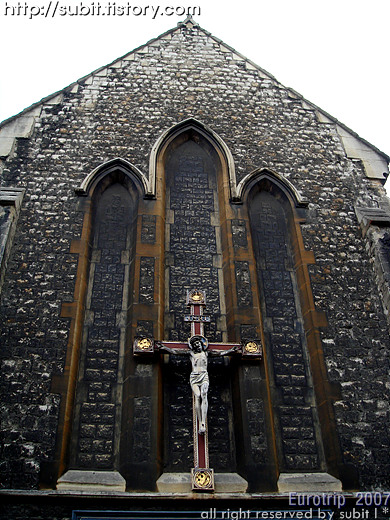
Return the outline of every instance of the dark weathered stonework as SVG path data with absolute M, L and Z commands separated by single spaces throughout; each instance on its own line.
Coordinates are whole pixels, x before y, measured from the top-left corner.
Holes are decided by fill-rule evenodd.
M 136 334 L 134 335 L 139 336 L 153 337 L 153 323 L 154 322 L 150 321 L 141 320 L 137 322 Z
M 321 448 L 317 444 L 313 415 L 315 411 L 312 401 L 312 384 L 304 337 L 299 333 L 303 328 L 300 306 L 294 288 L 296 282 L 292 266 L 292 261 L 287 230 L 287 220 L 281 205 L 271 194 L 263 193 L 255 198 L 251 206 L 252 232 L 258 269 L 259 289 L 264 298 L 263 305 L 263 316 L 265 320 L 264 332 L 267 340 L 270 365 L 274 407 L 278 427 L 277 440 L 283 461 L 282 470 L 321 470 L 320 453 Z
M 156 215 L 142 215 L 142 220 L 141 239 L 142 243 L 149 244 L 154 244 L 156 239 Z
M 167 254 L 169 261 L 169 309 L 173 316 L 173 322 L 169 332 L 169 338 L 181 340 L 189 336 L 188 326 L 184 328 L 184 316 L 187 311 L 185 306 L 186 296 L 186 290 L 198 287 L 206 291 L 207 295 L 207 312 L 212 318 L 207 330 L 208 338 L 215 341 L 221 340 L 221 331 L 216 330 L 217 320 L 220 314 L 220 299 L 217 270 L 213 265 L 213 258 L 218 253 L 218 248 L 215 228 L 211 221 L 211 214 L 219 211 L 215 204 L 216 188 L 216 179 L 215 166 L 200 146 L 193 141 L 189 141 L 175 150 L 167 166 L 167 181 L 169 188 L 169 210 L 173 212 L 174 220 L 169 226 L 170 230 L 169 248 Z
M 246 227 L 245 221 L 237 219 L 231 220 L 231 230 L 234 248 L 246 248 L 248 247 Z
M 193 467 L 193 454 L 192 397 L 189 383 L 190 363 L 189 359 L 175 356 L 169 360 L 169 366 L 165 369 L 166 386 L 166 394 L 167 392 L 165 414 L 167 418 L 165 425 L 165 434 L 164 467 L 165 471 L 184 471 L 189 467 Z
M 388 233 L 384 235 L 384 236 L 380 241 L 381 247 L 384 254 L 389 265 L 390 267 L 390 236 Z
M 236 277 L 237 289 L 237 299 L 239 307 L 248 307 L 252 305 L 252 300 L 251 281 L 250 277 L 249 266 L 247 262 L 243 261 L 236 261 L 235 264 Z
M 133 210 L 129 195 L 121 185 L 114 184 L 104 192 L 97 208 L 95 227 L 94 245 L 91 255 L 91 265 L 89 277 L 90 295 L 88 299 L 85 323 L 85 341 L 82 351 L 78 387 L 76 393 L 76 414 L 73 430 L 73 452 L 71 456 L 71 466 L 80 469 L 96 469 L 106 470 L 115 468 L 115 433 L 118 419 L 116 410 L 119 396 L 117 386 L 120 382 L 121 311 L 123 306 L 125 274 L 125 266 L 123 262 L 123 253 L 128 249 L 132 233 L 131 224 Z
M 155 259 L 147 257 L 142 257 L 140 263 L 141 261 L 140 269 L 139 292 L 140 294 L 139 299 L 140 303 L 151 304 L 154 302 L 154 267 Z
M 240 336 L 242 341 L 246 341 L 251 339 L 255 339 L 258 337 L 258 333 L 255 325 L 248 325 L 242 324 L 240 327 Z
M 135 464 L 149 460 L 151 452 L 151 440 L 150 435 L 151 419 L 150 415 L 151 405 L 151 399 L 148 397 L 139 397 L 134 399 L 134 426 L 133 439 L 134 439 L 132 448 L 133 460 Z
M 198 26 L 186 23 L 39 103 L 0 127 L 0 138 L 21 116 L 31 126 L 25 136 L 16 135 L 0 165 L 1 185 L 25 190 L 1 291 L 0 316 L 2 414 L 1 477 L 4 488 L 39 489 L 43 467 L 53 465 L 58 446 L 58 421 L 67 391 L 51 382 L 66 377 L 69 358 L 74 352 L 68 340 L 89 323 L 100 337 L 88 336 L 95 344 L 84 367 L 87 389 L 77 454 L 93 454 L 93 467 L 100 468 L 112 458 L 113 404 L 111 381 L 118 361 L 118 322 L 125 331 L 125 400 L 122 427 L 127 431 L 122 443 L 129 489 L 139 486 L 153 491 L 167 450 L 175 456 L 165 462 L 165 468 L 187 468 L 191 457 L 188 360 L 134 362 L 130 350 L 132 334 L 186 340 L 190 331 L 183 321 L 186 289 L 197 285 L 207 290 L 207 313 L 212 317 L 205 334 L 213 340 L 249 339 L 263 335 L 270 365 L 270 375 L 261 367 L 231 367 L 215 365 L 209 424 L 217 441 L 211 447 L 221 458 L 211 463 L 222 471 L 239 467 L 254 490 L 276 489 L 276 478 L 267 485 L 268 468 L 298 471 L 319 469 L 322 461 L 312 387 L 318 388 L 316 379 L 311 384 L 304 344 L 318 333 L 316 347 L 324 360 L 323 387 L 331 395 L 329 413 L 334 419 L 337 466 L 347 468 L 341 476 L 346 489 L 385 489 L 389 487 L 389 299 L 385 295 L 380 254 L 387 255 L 383 239 L 389 231 L 387 221 L 373 222 L 363 233 L 354 208 L 385 208 L 387 203 L 376 163 L 386 163 L 388 158 L 342 125 Z M 146 184 L 154 145 L 169 128 L 189 118 L 198 122 L 198 130 L 157 158 L 156 193 L 148 193 L 137 225 L 140 235 L 129 242 L 143 245 L 134 261 L 122 254 L 124 247 L 108 237 L 96 249 L 85 237 L 85 200 L 74 192 L 90 172 L 118 156 L 142 173 Z M 292 238 L 290 221 L 283 238 L 272 232 L 257 240 L 248 228 L 247 194 L 265 170 L 288 202 L 300 233 Z M 88 281 L 79 274 L 81 262 L 91 263 L 102 285 L 91 285 L 91 306 L 81 318 L 65 312 L 80 304 L 75 295 Z M 167 413 L 160 429 L 178 427 L 166 450 L 158 446 L 160 431 L 155 425 L 167 403 L 177 407 L 177 418 Z M 204 144 L 206 133 L 215 146 L 217 134 L 231 152 L 237 180 L 229 179 L 221 145 L 217 154 Z M 303 284 L 310 287 L 303 318 L 295 301 L 301 292 L 299 262 L 306 264 Z M 136 280 L 123 312 L 119 313 L 125 268 Z M 184 160 L 175 169 L 178 178 L 169 176 L 169 159 L 182 146 Z M 283 454 L 283 468 L 275 467 L 271 430 L 278 432 L 278 451 Z M 238 200 L 242 205 L 230 204 L 230 188 L 247 179 Z M 172 372 L 176 387 L 162 399 L 162 380 Z M 108 330 L 114 349 L 99 345 Z M 207 178 L 202 167 L 210 161 L 216 167 Z M 258 256 L 257 272 L 251 246 L 257 241 Z M 270 421 L 270 406 L 276 407 L 275 422 Z M 303 197 L 308 202 L 304 213 L 299 211 Z M 54 487 L 58 475 L 53 472 L 49 485 Z M 234 417 L 234 433 L 225 427 Z M 310 324 L 311 313 L 321 322 Z M 139 470 L 137 482 L 128 477 Z M 153 474 L 144 467 L 154 465 Z M 270 403 L 267 384 L 272 387 Z M 139 172 L 133 175 L 139 185 Z
M 268 461 L 267 446 L 267 438 L 265 430 L 264 417 L 264 406 L 262 400 L 254 398 L 247 399 L 246 408 L 251 449 L 253 459 L 255 463 L 264 463 Z

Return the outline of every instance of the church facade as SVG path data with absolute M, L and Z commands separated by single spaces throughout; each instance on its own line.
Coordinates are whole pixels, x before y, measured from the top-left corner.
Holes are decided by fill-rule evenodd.
M 208 423 L 209 460 L 215 474 L 214 498 L 242 498 L 247 506 L 262 496 L 281 497 L 292 491 L 347 493 L 390 489 L 390 364 L 390 245 L 390 204 L 383 187 L 388 174 L 388 156 L 188 18 L 173 29 L 0 124 L 0 262 L 0 310 L 2 401 L 1 494 L 7 498 L 7 518 L 17 518 L 19 501 L 28 512 L 40 507 L 42 518 L 67 518 L 76 509 L 143 509 L 145 497 L 166 510 L 175 496 L 185 505 L 194 496 L 187 479 L 193 465 L 193 419 L 189 359 L 160 351 L 134 355 L 135 338 L 185 342 L 191 334 L 186 297 L 194 288 L 206 293 L 204 334 L 209 342 L 242 344 L 255 341 L 262 346 L 263 357 L 229 355 L 209 360 Z

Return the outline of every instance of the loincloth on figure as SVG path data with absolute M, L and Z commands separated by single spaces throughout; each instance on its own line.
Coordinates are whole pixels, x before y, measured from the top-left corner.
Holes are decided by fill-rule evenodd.
M 195 385 L 199 387 L 200 387 L 207 383 L 208 386 L 209 382 L 209 378 L 208 373 L 209 372 L 206 371 L 202 372 L 191 372 L 190 377 L 190 384 L 191 386 Z

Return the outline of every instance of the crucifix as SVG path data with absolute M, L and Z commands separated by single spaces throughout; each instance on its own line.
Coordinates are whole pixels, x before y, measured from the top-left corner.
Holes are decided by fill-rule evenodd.
M 192 491 L 214 491 L 214 471 L 209 466 L 208 437 L 207 419 L 209 378 L 207 368 L 209 356 L 223 356 L 237 353 L 246 358 L 262 358 L 262 347 L 260 339 L 248 341 L 244 344 L 232 343 L 209 343 L 204 334 L 204 323 L 210 322 L 210 317 L 203 315 L 203 309 L 206 304 L 206 296 L 204 291 L 196 289 L 187 292 L 187 303 L 190 307 L 190 314 L 185 316 L 184 320 L 191 323 L 191 336 L 186 343 L 173 341 L 157 341 L 147 337 L 139 337 L 135 339 L 133 349 L 134 355 L 147 354 L 152 354 L 156 351 L 164 351 L 174 355 L 188 355 L 191 362 L 191 372 L 189 382 L 192 390 L 193 412 L 194 458 L 194 467 L 191 471 Z

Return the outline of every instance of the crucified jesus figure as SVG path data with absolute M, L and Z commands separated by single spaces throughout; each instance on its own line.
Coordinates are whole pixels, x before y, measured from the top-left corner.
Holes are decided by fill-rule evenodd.
M 198 434 L 204 434 L 206 430 L 206 423 L 208 408 L 208 398 L 209 378 L 207 369 L 208 363 L 208 356 L 224 356 L 229 354 L 238 349 L 237 344 L 228 350 L 208 351 L 208 341 L 203 335 L 195 335 L 188 339 L 189 350 L 172 349 L 160 343 L 159 348 L 167 351 L 173 354 L 189 354 L 192 366 L 192 370 L 190 376 L 190 385 L 194 396 L 195 408 L 199 427 Z

